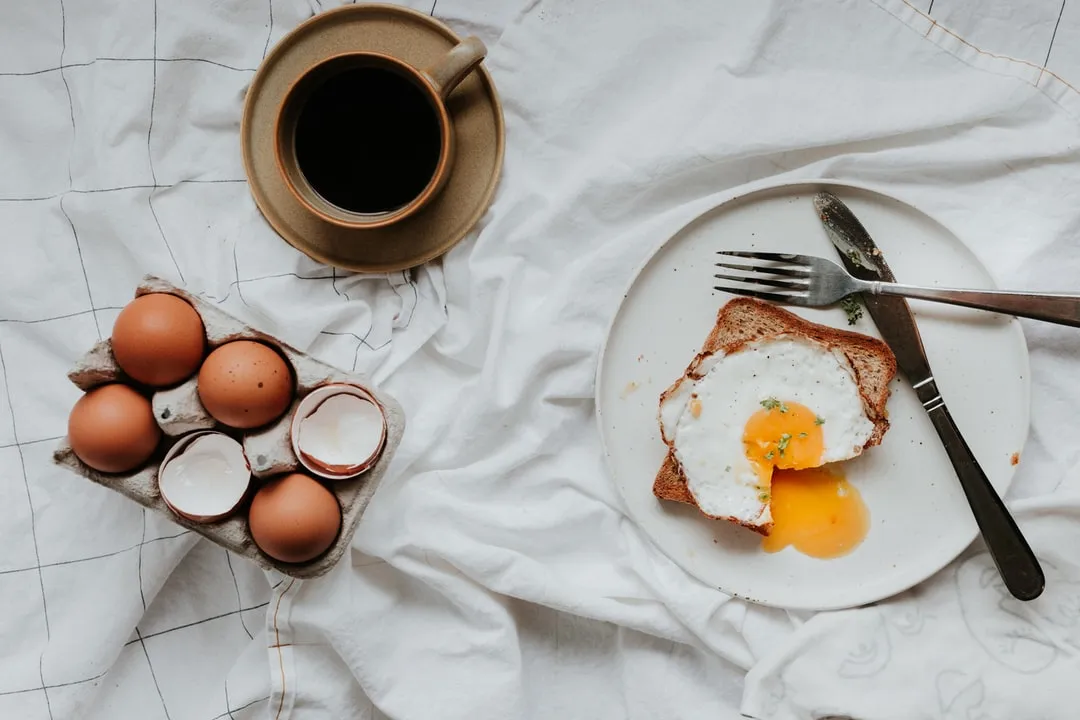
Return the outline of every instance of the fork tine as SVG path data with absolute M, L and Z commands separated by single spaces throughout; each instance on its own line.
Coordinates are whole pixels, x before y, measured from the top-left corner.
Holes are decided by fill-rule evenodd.
M 780 288 L 791 290 L 804 291 L 809 287 L 808 283 L 776 280 L 772 279 L 732 275 L 715 273 L 714 278 L 722 280 L 730 280 L 745 283 L 751 285 L 756 285 Z
M 757 259 L 778 262 L 783 262 L 791 264 L 799 264 L 808 265 L 811 258 L 804 255 L 784 253 L 740 251 L 718 251 L 717 254 L 722 255 Z
M 715 263 L 716 267 L 781 276 L 799 278 L 809 278 L 813 275 L 810 271 L 793 269 L 782 267 L 760 266 L 738 264 L 736 263 Z
M 726 286 L 715 286 L 714 289 L 723 292 L 752 297 L 769 301 L 793 304 L 805 304 L 805 298 L 795 295 L 784 293 L 773 293 Z

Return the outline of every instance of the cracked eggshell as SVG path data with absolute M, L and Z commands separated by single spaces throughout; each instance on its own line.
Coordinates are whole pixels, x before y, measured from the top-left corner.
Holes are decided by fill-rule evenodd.
M 119 474 L 101 473 L 78 459 L 66 439 L 59 441 L 52 461 L 92 482 L 120 494 L 265 569 L 302 579 L 318 577 L 328 573 L 350 550 L 351 539 L 371 499 L 385 477 L 405 433 L 406 417 L 395 397 L 367 384 L 371 380 L 362 374 L 333 367 L 291 346 L 286 340 L 250 326 L 222 310 L 216 302 L 178 286 L 164 278 L 147 275 L 136 289 L 136 296 L 157 292 L 173 293 L 189 301 L 202 316 L 209 350 L 236 339 L 256 340 L 276 346 L 295 370 L 299 399 L 324 385 L 343 383 L 366 389 L 382 408 L 387 426 L 385 444 L 376 462 L 363 474 L 349 479 L 324 480 L 339 502 L 342 519 L 339 535 L 327 551 L 313 560 L 298 564 L 278 561 L 259 550 L 250 534 L 247 513 L 241 510 L 213 523 L 199 523 L 177 514 L 162 499 L 158 486 L 159 462 L 175 442 L 185 441 L 178 428 L 168 432 L 148 464 L 134 471 Z M 303 469 L 291 447 L 291 422 L 298 398 L 286 414 L 270 426 L 243 433 L 244 448 L 255 480 Z M 107 339 L 80 357 L 68 377 L 82 391 L 111 382 L 127 382 L 127 376 L 117 366 Z
M 178 515 L 197 523 L 210 523 L 232 515 L 247 496 L 251 482 L 250 466 L 240 443 L 224 433 L 209 431 L 193 433 L 180 439 L 167 453 L 159 467 L 157 480 L 159 493 L 168 508 Z
M 302 400 L 294 412 L 290 434 L 293 451 L 305 468 L 322 478 L 333 480 L 343 480 L 362 474 L 378 461 L 386 442 L 387 426 L 384 408 L 368 391 L 357 385 L 333 382 L 315 389 Z M 343 430 L 351 436 L 343 443 L 333 436 Z M 350 458 L 348 448 L 356 448 L 356 455 Z

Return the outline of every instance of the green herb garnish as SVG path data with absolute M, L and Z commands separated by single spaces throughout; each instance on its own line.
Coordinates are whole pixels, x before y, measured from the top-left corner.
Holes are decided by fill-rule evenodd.
M 772 460 L 775 456 L 775 452 L 770 450 L 769 452 L 765 454 L 764 458 L 767 460 Z
M 819 426 L 824 424 L 825 423 L 825 419 L 819 416 L 815 416 L 815 425 Z
M 762 407 L 768 410 L 778 409 L 782 413 L 788 413 L 788 407 L 782 402 L 774 398 L 768 398 L 760 402 Z
M 732 468 L 733 467 L 729 465 L 725 467 L 725 472 L 730 472 Z
M 840 301 L 840 305 L 847 316 L 848 324 L 854 326 L 863 315 L 863 309 L 855 295 L 849 295 Z
M 768 502 L 770 498 L 770 497 L 769 493 L 765 492 L 761 492 L 758 497 L 761 502 Z
M 784 456 L 784 454 L 790 442 L 792 436 L 788 433 L 783 433 L 780 437 L 777 446 L 780 456 Z
M 809 437 L 807 432 L 800 432 L 798 436 L 800 439 Z

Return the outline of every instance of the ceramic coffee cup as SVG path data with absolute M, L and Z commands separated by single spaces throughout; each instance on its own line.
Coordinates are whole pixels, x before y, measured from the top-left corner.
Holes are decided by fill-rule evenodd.
M 485 57 L 487 51 L 481 40 L 470 36 L 447 52 L 439 61 L 427 68 L 417 68 L 391 56 L 370 51 L 338 54 L 309 69 L 290 87 L 278 111 L 275 132 L 275 158 L 287 188 L 306 209 L 327 222 L 349 229 L 380 228 L 416 214 L 438 194 L 448 179 L 455 152 L 455 134 L 445 100 L 455 88 Z

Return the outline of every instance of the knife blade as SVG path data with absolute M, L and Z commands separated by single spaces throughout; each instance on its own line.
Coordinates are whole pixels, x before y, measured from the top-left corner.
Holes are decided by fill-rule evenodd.
M 895 355 L 898 367 L 911 384 L 935 428 L 957 474 L 983 537 L 1007 588 L 1018 599 L 1031 600 L 1039 596 L 1045 585 L 1044 575 L 1037 559 L 962 436 L 937 388 L 913 313 L 904 298 L 863 293 L 860 297 L 883 338 Z M 877 245 L 852 211 L 834 194 L 823 190 L 814 197 L 814 205 L 830 240 L 838 252 L 845 267 L 855 277 L 870 281 L 896 282 L 896 278 Z
M 815 207 L 830 239 L 840 254 L 842 262 L 848 271 L 861 280 L 896 282 L 895 276 L 878 248 L 855 214 L 833 194 L 821 191 L 814 199 Z M 886 343 L 893 351 L 901 371 L 914 386 L 932 377 L 920 334 L 909 306 L 904 299 L 863 293 L 860 297 Z

